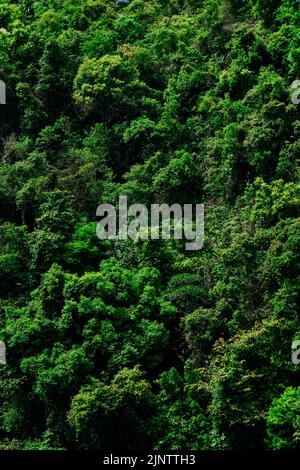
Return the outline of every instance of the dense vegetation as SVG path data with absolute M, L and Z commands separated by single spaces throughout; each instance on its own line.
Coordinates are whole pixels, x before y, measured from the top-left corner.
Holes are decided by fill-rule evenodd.
M 0 337 L 7 345 L 7 365 L 0 365 L 0 440 L 2 449 L 189 449 L 294 448 L 300 445 L 300 367 L 291 362 L 291 343 L 300 338 L 299 297 L 299 220 L 297 216 L 297 159 L 300 153 L 300 107 L 292 103 L 290 87 L 300 71 L 300 0 L 36 0 L 0 0 L 0 77 L 7 86 L 7 106 L 0 106 L 0 292 Z M 96 207 L 101 203 L 116 203 L 120 195 L 127 195 L 131 203 L 205 203 L 205 247 L 199 252 L 187 253 L 177 241 L 100 241 L 96 236 Z

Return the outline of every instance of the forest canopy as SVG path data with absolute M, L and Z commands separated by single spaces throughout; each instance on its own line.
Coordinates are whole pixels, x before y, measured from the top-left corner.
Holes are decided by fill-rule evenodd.
M 15 0 L 0 0 L 0 78 L 6 86 L 6 105 L 0 105 L 0 339 L 6 344 L 7 364 L 0 364 L 0 449 L 36 449 L 130 450 L 291 449 L 300 447 L 300 364 L 292 363 L 292 343 L 300 338 L 299 295 L 299 202 L 300 106 L 296 80 L 300 78 L 300 0 Z M 122 194 L 132 203 L 205 203 L 205 244 L 201 251 L 189 253 L 175 240 L 99 240 L 96 235 L 96 207 L 103 203 L 116 204 Z

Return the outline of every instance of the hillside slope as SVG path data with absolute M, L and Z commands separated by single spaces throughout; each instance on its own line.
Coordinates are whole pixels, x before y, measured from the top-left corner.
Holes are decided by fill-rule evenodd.
M 300 366 L 291 357 L 292 342 L 300 339 L 299 296 L 299 222 L 297 211 L 297 162 L 300 151 L 300 88 L 295 80 L 300 79 L 300 12 L 298 0 L 136 0 L 128 1 L 98 0 L 0 0 L 0 78 L 6 84 L 6 105 L 0 105 L 0 336 L 7 348 L 7 365 L 0 365 L 0 449 L 184 449 L 299 448 L 300 436 Z M 202 250 L 190 253 L 177 241 L 100 241 L 96 236 L 96 207 L 102 203 L 117 204 L 120 195 L 127 195 L 130 203 L 205 203 L 205 244 Z

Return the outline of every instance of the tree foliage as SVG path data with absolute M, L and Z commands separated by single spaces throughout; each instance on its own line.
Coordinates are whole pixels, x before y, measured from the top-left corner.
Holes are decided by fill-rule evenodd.
M 7 365 L 0 365 L 0 449 L 171 449 L 263 449 L 300 448 L 299 368 L 291 362 L 291 342 L 299 337 L 299 222 L 297 207 L 300 143 L 299 107 L 291 101 L 291 85 L 298 77 L 300 61 L 299 8 L 298 0 L 148 0 L 36 0 L 0 0 L 0 79 L 6 83 L 7 105 L 0 108 L 0 337 L 7 345 Z M 184 251 L 182 244 L 172 241 L 99 241 L 96 236 L 95 210 L 101 202 L 116 204 L 120 195 L 127 195 L 130 203 L 204 203 L 206 208 L 204 249 L 192 254 Z

